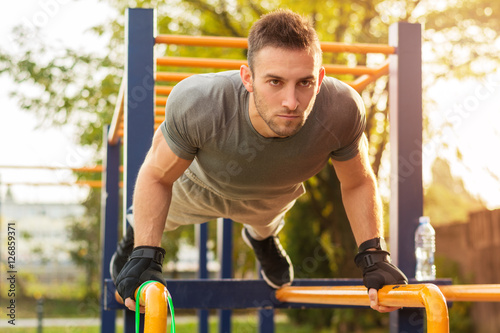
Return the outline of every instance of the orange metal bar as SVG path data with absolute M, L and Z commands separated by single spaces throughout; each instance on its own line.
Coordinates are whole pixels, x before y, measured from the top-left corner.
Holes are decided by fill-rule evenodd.
M 225 47 L 236 48 L 247 48 L 248 46 L 246 38 L 230 37 L 197 36 L 169 35 L 158 35 L 155 39 L 155 43 L 160 44 L 174 44 L 178 45 L 199 46 Z
M 155 86 L 155 93 L 158 95 L 169 95 L 171 91 L 173 88 L 173 86 L 157 86 L 159 85 Z
M 155 105 L 158 106 L 165 106 L 167 101 L 167 98 L 165 97 L 160 97 L 156 96 L 155 99 Z
M 78 180 L 80 181 L 70 182 L 63 182 L 51 183 L 47 182 L 43 183 L 27 182 L 11 182 L 3 183 L 4 185 L 11 186 L 67 186 L 87 186 L 93 188 L 102 188 L 102 181 L 98 180 Z M 123 185 L 121 181 L 119 187 L 123 187 Z
M 147 285 L 142 289 L 140 297 L 141 305 L 145 306 L 145 312 L 144 333 L 166 333 L 167 329 L 168 299 L 168 291 L 165 286 L 158 282 L 154 282 Z M 137 300 L 137 294 L 138 290 L 137 289 L 135 295 Z
M 377 68 L 373 71 L 374 75 L 366 75 L 359 77 L 356 81 L 352 82 L 345 82 L 352 86 L 355 90 L 360 91 L 364 89 L 367 85 L 385 73 L 379 72 Z M 190 76 L 194 75 L 194 73 L 177 73 L 159 72 L 155 74 L 155 80 L 158 82 L 177 81 L 181 81 L 186 78 Z M 346 71 L 345 70 L 344 74 L 354 74 Z M 385 69 L 385 65 L 381 68 Z
M 165 82 L 174 81 L 181 81 L 186 78 L 190 76 L 194 75 L 194 73 L 182 73 L 159 72 L 155 73 L 155 81 L 161 81 Z
M 473 285 L 455 285 L 439 286 L 440 289 L 447 301 L 456 301 L 479 302 L 500 302 L 500 284 L 480 284 L 476 285 L 472 284 Z
M 155 38 L 155 43 L 160 44 L 170 44 L 196 46 L 212 46 L 221 47 L 244 48 L 248 48 L 247 38 L 227 37 L 199 36 L 164 35 L 160 35 Z M 375 53 L 392 54 L 396 52 L 395 47 L 381 44 L 365 44 L 361 43 L 357 44 L 350 44 L 331 42 L 320 42 L 321 47 L 324 52 L 332 52 L 365 53 Z
M 55 166 L 28 166 L 4 165 L 0 165 L 0 169 L 29 169 L 62 170 L 66 170 L 64 169 L 71 170 L 77 172 L 102 172 L 104 169 L 102 165 L 98 165 L 90 167 L 77 167 Z M 123 166 L 120 166 L 120 172 L 124 171 L 123 170 Z
M 178 57 L 161 57 L 157 59 L 157 65 L 168 66 L 193 67 L 217 68 L 230 69 L 239 69 L 243 64 L 247 64 L 246 60 L 217 59 L 209 58 L 200 58 Z
M 103 167 L 102 165 L 98 165 L 91 167 L 77 167 L 55 166 L 25 166 L 5 165 L 0 165 L 0 168 L 13 169 L 36 169 L 57 170 L 61 170 L 66 169 L 71 170 L 77 172 L 101 172 L 103 171 Z
M 120 136 L 118 132 L 118 127 L 119 123 L 123 121 L 124 107 L 124 100 L 126 84 L 126 80 L 122 78 L 122 80 L 119 90 L 117 101 L 113 115 L 112 121 L 109 130 L 108 143 L 115 146 L 118 142 Z
M 321 42 L 320 45 L 323 52 L 342 53 L 353 53 L 362 54 L 373 53 L 392 54 L 396 53 L 396 48 L 392 46 L 381 44 L 369 44 L 363 43 L 353 44 L 349 44 L 333 42 Z
M 247 65 L 247 61 L 243 60 L 218 59 L 204 58 L 173 57 L 163 57 L 161 58 L 157 58 L 157 65 L 169 66 L 192 67 L 214 68 L 233 69 L 239 69 L 243 65 Z M 377 69 L 364 66 L 350 67 L 342 65 L 328 64 L 324 64 L 327 74 L 348 74 L 359 75 L 366 74 L 373 75 Z
M 163 106 L 167 105 L 167 98 L 165 97 L 160 97 L 156 96 L 155 99 L 155 105 L 158 106 Z
M 431 284 L 421 284 L 417 285 L 406 285 L 386 286 L 378 291 L 379 305 L 401 307 L 425 307 L 427 316 L 427 333 L 438 333 L 449 332 L 449 326 L 448 311 L 445 299 L 439 288 Z M 338 287 L 284 287 L 276 291 L 276 298 L 282 302 L 293 302 L 317 304 L 331 304 L 361 306 L 369 306 L 370 302 L 368 296 L 366 287 L 360 286 L 342 286 Z
M 144 333 L 162 333 L 166 332 L 167 328 L 168 300 L 169 293 L 166 287 L 162 284 L 158 282 L 148 283 L 141 291 L 140 300 L 140 305 L 145 306 L 145 312 Z M 115 292 L 115 298 L 119 303 L 124 304 L 123 300 L 116 290 Z M 140 288 L 137 288 L 135 292 L 135 297 L 137 300 L 137 294 Z
M 340 65 L 328 64 L 324 64 L 325 70 L 326 70 L 326 74 L 330 75 L 335 74 L 344 74 L 361 75 L 365 74 L 372 75 L 376 72 L 377 69 L 364 66 L 360 66 L 352 67 Z
M 385 62 L 383 65 L 375 69 L 372 75 L 363 75 L 359 77 L 354 81 L 350 84 L 356 91 L 360 92 L 366 88 L 367 85 L 375 81 L 382 76 L 389 73 L 389 63 Z

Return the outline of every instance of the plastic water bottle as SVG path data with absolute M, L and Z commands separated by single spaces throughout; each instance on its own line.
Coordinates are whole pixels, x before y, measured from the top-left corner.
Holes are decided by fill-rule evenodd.
M 417 281 L 428 280 L 435 280 L 436 276 L 436 270 L 434 261 L 435 247 L 435 229 L 431 226 L 429 217 L 424 216 L 419 218 L 419 225 L 416 230 L 415 235 L 415 244 L 416 266 L 416 273 L 415 277 Z

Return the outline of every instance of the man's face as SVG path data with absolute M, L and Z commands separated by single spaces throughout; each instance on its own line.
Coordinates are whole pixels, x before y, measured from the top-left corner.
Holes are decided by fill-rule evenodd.
M 251 93 L 249 109 L 250 118 L 255 129 L 262 135 L 266 137 L 287 137 L 293 135 L 299 131 L 305 123 L 313 107 L 322 80 L 324 76 L 324 69 L 316 63 L 313 55 L 304 50 L 291 50 L 273 47 L 265 47 L 256 54 L 253 71 L 249 86 L 245 85 Z

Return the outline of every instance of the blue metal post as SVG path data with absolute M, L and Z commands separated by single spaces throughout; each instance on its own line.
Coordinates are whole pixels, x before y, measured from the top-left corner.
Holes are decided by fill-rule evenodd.
M 258 317 L 259 321 L 258 332 L 263 333 L 274 333 L 275 331 L 274 314 L 274 310 L 272 309 L 264 309 L 258 311 Z
M 219 260 L 221 264 L 220 274 L 220 278 L 225 279 L 229 279 L 233 276 L 232 272 L 233 268 L 232 267 L 233 231 L 233 224 L 232 220 L 219 218 L 217 222 L 218 223 L 217 227 L 218 235 L 217 234 L 219 256 Z M 219 333 L 231 333 L 231 318 L 232 310 L 219 310 Z
M 274 316 L 274 309 L 270 308 L 272 309 L 262 309 L 258 311 L 258 332 L 261 333 L 274 333 L 275 329 Z M 257 263 L 257 271 L 259 272 L 259 276 L 262 281 L 263 279 L 261 272 L 261 267 L 259 263 Z
M 126 50 L 125 73 L 127 80 L 127 86 L 125 92 L 124 125 L 124 190 L 123 201 L 124 231 L 126 229 L 125 211 L 132 204 L 133 190 L 139 170 L 151 145 L 154 128 L 154 55 L 155 33 L 155 13 L 153 9 L 134 8 L 127 9 L 125 38 L 126 42 Z M 132 333 L 135 327 L 129 323 L 133 323 L 133 312 L 125 310 L 125 333 Z
M 393 262 L 410 278 L 415 277 L 414 233 L 423 210 L 422 157 L 422 73 L 421 50 L 421 24 L 412 24 L 404 22 L 399 22 L 390 26 L 389 35 L 389 44 L 396 47 L 396 54 L 390 56 L 389 92 L 390 102 L 391 185 L 390 220 L 390 246 Z M 406 309 L 391 313 L 391 333 L 400 332 L 421 332 L 423 328 L 423 319 L 421 310 Z
M 101 332 L 111 333 L 115 332 L 115 326 L 116 314 L 115 310 L 104 310 L 104 280 L 110 278 L 110 273 L 109 266 L 111 258 L 116 248 L 118 240 L 119 197 L 120 161 L 120 152 L 121 146 L 120 141 L 114 147 L 108 143 L 108 134 L 109 126 L 105 128 L 103 138 L 106 149 L 106 155 L 103 162 L 104 166 L 102 177 L 104 186 L 101 191 L 101 245 L 102 251 L 101 266 Z
M 195 225 L 195 234 L 196 244 L 198 248 L 199 254 L 199 262 L 198 279 L 208 279 L 207 256 L 208 223 L 204 223 Z M 198 333 L 209 333 L 209 314 L 208 310 L 201 309 L 197 310 L 198 314 Z

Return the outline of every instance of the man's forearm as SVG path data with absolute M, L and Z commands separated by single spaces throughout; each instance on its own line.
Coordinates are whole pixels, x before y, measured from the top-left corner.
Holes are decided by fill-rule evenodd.
M 164 229 L 172 194 L 172 186 L 164 184 L 155 179 L 148 171 L 142 169 L 139 173 L 133 197 L 135 246 L 160 246 L 163 232 Z
M 356 187 L 346 189 L 342 189 L 342 196 L 345 209 L 355 238 L 358 246 L 365 241 L 377 237 L 383 237 L 384 233 L 383 228 L 383 214 L 382 205 L 375 181 L 368 178 L 365 182 Z

